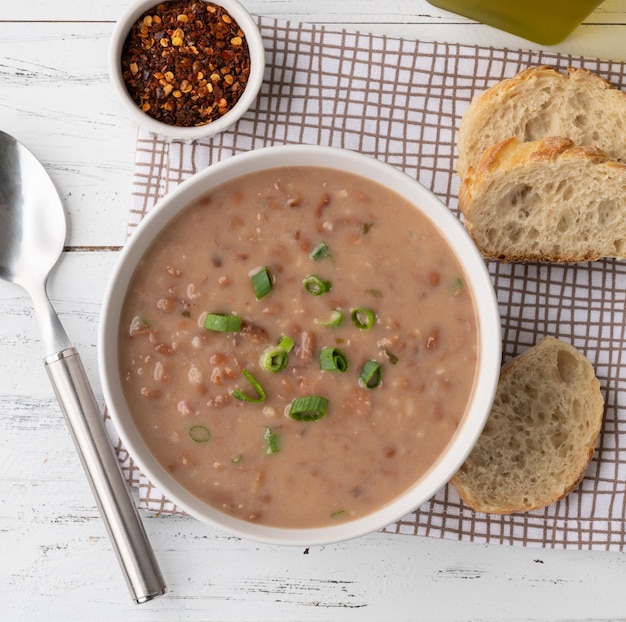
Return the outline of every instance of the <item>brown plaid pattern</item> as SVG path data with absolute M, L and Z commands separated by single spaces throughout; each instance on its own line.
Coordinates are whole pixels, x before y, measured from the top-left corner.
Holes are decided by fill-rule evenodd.
M 456 213 L 459 180 L 454 173 L 456 129 L 471 98 L 492 84 L 531 65 L 584 66 L 620 86 L 626 85 L 623 63 L 558 55 L 553 53 L 505 50 L 440 42 L 428 43 L 343 31 L 331 31 L 317 26 L 258 18 L 266 45 L 266 78 L 255 107 L 234 127 L 207 142 L 181 144 L 139 131 L 129 234 L 158 199 L 188 176 L 211 163 L 247 150 L 275 144 L 296 143 L 321 144 L 361 151 L 392 164 L 434 191 Z M 563 266 L 538 264 L 518 265 L 488 264 L 500 302 L 505 361 L 537 342 L 543 335 L 553 335 L 572 343 L 594 363 L 605 396 L 606 410 L 603 434 L 587 476 L 579 487 L 565 499 L 543 510 L 505 517 L 475 513 L 463 505 L 453 487 L 445 487 L 431 501 L 387 528 L 387 532 L 482 542 L 494 542 L 556 548 L 623 550 L 625 546 L 626 418 L 619 416 L 626 405 L 626 361 L 623 326 L 626 301 L 626 264 L 611 260 Z M 178 511 L 141 474 L 111 428 L 128 480 L 139 487 L 144 506 L 161 513 Z

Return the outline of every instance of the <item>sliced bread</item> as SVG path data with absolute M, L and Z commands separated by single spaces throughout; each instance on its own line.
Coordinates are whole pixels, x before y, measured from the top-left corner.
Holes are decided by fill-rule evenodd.
M 546 337 L 502 368 L 493 406 L 485 427 L 475 447 L 452 481 L 464 502 L 476 511 L 500 514 L 530 511 L 544 507 L 564 497 L 578 485 L 592 459 L 602 424 L 604 401 L 591 363 L 574 346 L 552 337 Z
M 506 140 L 486 150 L 472 175 L 463 181 L 459 195 L 459 206 L 465 217 L 465 225 L 484 257 L 508 261 L 534 261 L 579 262 L 605 257 L 626 258 L 626 164 L 621 164 L 596 148 L 576 146 L 566 138 L 551 137 L 543 140 L 523 143 L 514 138 Z
M 561 136 L 569 138 L 578 145 L 598 147 L 616 159 L 626 161 L 626 94 L 599 76 L 584 69 L 569 69 L 567 75 L 545 65 L 527 69 L 512 78 L 501 81 L 474 98 L 463 116 L 459 130 L 457 171 L 462 180 L 466 178 L 475 167 L 482 153 L 489 147 L 512 136 L 523 142 L 537 140 L 550 136 Z

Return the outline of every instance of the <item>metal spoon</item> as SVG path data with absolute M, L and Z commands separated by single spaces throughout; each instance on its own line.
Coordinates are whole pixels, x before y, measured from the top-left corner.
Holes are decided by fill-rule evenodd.
M 165 592 L 165 584 L 136 508 L 124 481 L 117 459 L 107 438 L 100 411 L 78 354 L 68 338 L 49 300 L 46 290 L 48 275 L 57 262 L 65 244 L 66 222 L 62 204 L 50 177 L 35 156 L 13 137 L 0 130 L 0 278 L 18 284 L 30 294 L 34 304 L 45 352 L 45 366 L 69 428 L 133 598 L 138 603 L 149 601 Z

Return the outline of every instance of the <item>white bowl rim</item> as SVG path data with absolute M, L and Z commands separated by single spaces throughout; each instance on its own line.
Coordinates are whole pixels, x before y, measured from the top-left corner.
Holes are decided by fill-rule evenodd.
M 124 445 L 145 475 L 169 500 L 199 520 L 236 536 L 265 543 L 304 546 L 322 545 L 346 540 L 379 530 L 403 517 L 433 497 L 449 480 L 465 460 L 480 435 L 489 413 L 497 385 L 501 363 L 501 334 L 499 308 L 492 282 L 484 260 L 459 220 L 432 192 L 400 170 L 370 156 L 340 148 L 302 145 L 285 145 L 262 148 L 237 155 L 210 166 L 183 182 L 156 205 L 143 220 L 121 252 L 105 292 L 99 329 L 98 360 L 105 400 L 114 424 Z M 139 259 L 146 251 L 155 235 L 174 217 L 213 186 L 256 170 L 276 168 L 282 166 L 311 166 L 342 169 L 387 185 L 428 215 L 446 239 L 466 270 L 465 276 L 473 293 L 476 314 L 479 319 L 478 368 L 470 405 L 463 421 L 443 455 L 427 474 L 396 499 L 368 516 L 328 527 L 297 529 L 270 527 L 239 520 L 207 506 L 177 484 L 146 448 L 132 422 L 122 392 L 118 366 L 118 319 L 124 296 Z
M 132 25 L 143 12 L 165 0 L 135 0 L 125 10 L 116 23 L 111 35 L 108 54 L 109 77 L 119 100 L 128 114 L 137 124 L 146 128 L 151 133 L 187 142 L 197 139 L 209 138 L 223 131 L 238 121 L 251 106 L 258 95 L 262 85 L 265 69 L 265 50 L 263 40 L 258 26 L 251 15 L 238 0 L 201 0 L 205 2 L 222 6 L 233 17 L 245 34 L 250 56 L 250 73 L 246 87 L 234 107 L 221 117 L 206 125 L 190 127 L 174 126 L 157 120 L 142 111 L 129 95 L 121 71 L 121 52 L 127 35 Z

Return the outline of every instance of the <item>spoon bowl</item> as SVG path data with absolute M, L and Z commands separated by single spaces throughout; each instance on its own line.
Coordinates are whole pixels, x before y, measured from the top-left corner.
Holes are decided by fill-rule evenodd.
M 0 226 L 0 277 L 20 285 L 28 290 L 30 286 L 43 282 L 56 263 L 62 251 L 66 233 L 65 216 L 56 189 L 47 173 L 24 146 L 9 135 L 0 131 Z M 45 216 L 45 227 L 36 225 L 39 216 Z M 36 181 L 25 187 L 21 182 L 23 177 Z
M 106 435 L 100 411 L 78 353 L 71 343 L 47 295 L 47 279 L 59 258 L 65 244 L 66 222 L 62 202 L 46 170 L 30 151 L 9 134 L 0 131 L 0 279 L 20 285 L 31 296 L 41 332 L 45 366 L 66 421 L 134 600 L 140 604 L 164 593 L 165 585 L 136 508 L 126 486 L 116 457 Z

